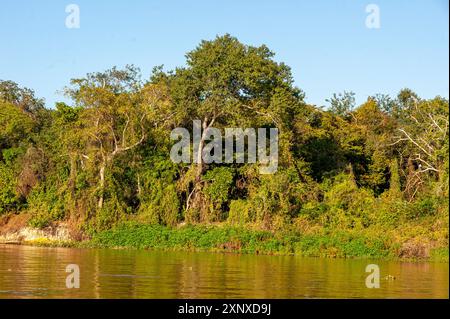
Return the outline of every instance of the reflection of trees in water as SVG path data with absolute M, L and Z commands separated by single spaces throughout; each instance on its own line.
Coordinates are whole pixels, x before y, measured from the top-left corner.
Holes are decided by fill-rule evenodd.
M 328 298 L 387 298 L 448 298 L 448 264 L 438 263 L 411 263 L 392 261 L 310 258 L 302 258 L 290 256 L 265 256 L 213 253 L 165 252 L 160 251 L 65 249 L 14 246 L 0 247 L 0 297 L 13 298 L 165 298 L 313 298 L 321 297 Z M 365 287 L 365 268 L 368 263 L 377 263 L 381 271 L 381 289 L 369 289 Z M 65 287 L 65 267 L 70 263 L 78 264 L 80 268 L 80 289 L 69 289 Z M 382 279 L 388 275 L 393 275 L 397 279 L 389 281 Z

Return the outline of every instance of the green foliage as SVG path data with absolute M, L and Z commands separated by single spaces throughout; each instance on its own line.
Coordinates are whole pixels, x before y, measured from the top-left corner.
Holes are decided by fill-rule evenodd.
M 209 251 L 235 251 L 245 253 L 284 254 L 291 254 L 295 253 L 304 256 L 343 257 L 386 257 L 391 256 L 390 243 L 385 237 L 369 237 L 357 233 L 341 232 L 330 235 L 325 234 L 303 236 L 293 233 L 284 233 L 276 235 L 266 231 L 251 230 L 246 228 L 229 226 L 217 227 L 211 227 L 199 225 L 195 226 L 186 226 L 179 228 L 170 228 L 159 225 L 145 225 L 133 223 L 124 223 L 110 230 L 96 234 L 91 241 L 91 245 L 99 247 L 117 247 L 171 249 L 185 249 Z
M 233 170 L 226 167 L 218 167 L 208 171 L 205 175 L 204 180 L 207 182 L 203 190 L 207 197 L 211 205 L 211 210 L 214 212 L 220 212 L 224 203 L 228 202 L 230 188 L 232 184 L 234 175 Z
M 14 170 L 9 167 L 0 163 L 0 215 L 9 211 L 13 211 L 17 206 L 20 200 L 20 198 L 15 189 L 16 186 Z
M 432 249 L 431 258 L 434 260 L 442 262 L 449 262 L 449 251 L 448 247 L 440 247 L 442 248 L 437 248 L 433 250 Z
M 23 111 L 18 108 L 14 105 L 9 103 L 3 102 L 0 98 L 0 147 L 8 146 L 10 147 L 19 143 L 23 140 L 29 140 L 30 136 L 34 129 L 35 123 L 32 118 Z
M 436 214 L 438 206 L 438 201 L 434 198 L 427 197 L 422 199 L 415 202 L 407 212 L 407 218 L 412 219 L 418 219 L 418 218 L 432 215 Z
M 328 190 L 326 190 L 324 202 L 328 207 L 328 211 L 321 217 L 325 226 L 338 229 L 342 228 L 346 229 L 350 228 L 361 228 L 368 227 L 371 223 L 372 211 L 371 211 L 374 205 L 374 198 L 370 191 L 358 188 L 352 175 L 341 174 L 336 177 L 332 187 Z
M 58 190 L 54 184 L 49 183 L 47 184 L 41 184 L 32 191 L 28 198 L 28 202 L 29 210 L 32 215 L 29 221 L 30 226 L 41 228 L 48 226 L 51 222 L 64 219 L 65 215 L 65 206 L 63 194 L 59 193 Z
M 36 113 L 44 108 L 44 103 L 43 99 L 35 98 L 34 91 L 28 88 L 20 88 L 18 84 L 12 81 L 8 81 L 0 80 L 0 101 L 4 101 L 12 104 L 23 111 L 31 114 L 36 115 Z
M 355 106 L 355 94 L 354 92 L 350 92 L 344 91 L 344 93 L 335 94 L 334 92 L 332 99 L 326 100 L 326 101 L 330 103 L 330 111 L 340 116 L 345 116 L 349 114 L 353 109 Z
M 103 230 L 108 229 L 115 225 L 119 222 L 123 220 L 126 212 L 126 207 L 123 202 L 119 200 L 115 194 L 105 202 L 104 206 L 98 210 L 95 216 L 94 225 L 96 231 L 100 231 Z
M 306 103 L 302 91 L 294 86 L 290 67 L 275 60 L 275 53 L 263 45 L 257 47 L 244 44 L 227 34 L 201 43 L 186 55 L 186 65 L 166 73 L 158 66 L 149 81 L 142 81 L 139 70 L 134 65 L 92 73 L 71 81 L 65 92 L 71 100 L 70 104 L 59 102 L 51 109 L 44 108 L 43 100 L 35 97 L 33 91 L 19 86 L 11 81 L 0 81 L 0 213 L 31 213 L 30 226 L 45 227 L 56 221 L 68 221 L 103 245 L 234 250 L 247 252 L 294 253 L 310 256 L 421 256 L 433 251 L 440 257 L 442 247 L 448 247 L 449 149 L 449 101 L 440 97 L 422 99 L 409 89 L 404 89 L 394 98 L 377 93 L 356 107 L 354 93 L 333 94 L 328 111 Z M 279 128 L 279 167 L 275 174 L 260 175 L 257 164 L 172 163 L 169 156 L 171 145 L 170 132 L 175 126 L 191 129 L 193 120 L 200 120 L 203 128 L 251 127 Z M 216 228 L 197 224 L 181 228 L 180 223 L 213 223 Z
M 176 225 L 179 220 L 179 200 L 174 185 L 170 184 L 164 188 L 160 182 L 156 180 L 150 195 L 145 200 L 144 198 L 138 212 L 139 216 L 138 217 L 141 221 L 152 224 L 159 224 L 172 226 Z
M 241 225 L 240 226 L 244 225 L 250 221 L 250 203 L 246 200 L 239 199 L 237 200 L 231 200 L 230 207 L 230 208 L 227 221 L 231 224 Z

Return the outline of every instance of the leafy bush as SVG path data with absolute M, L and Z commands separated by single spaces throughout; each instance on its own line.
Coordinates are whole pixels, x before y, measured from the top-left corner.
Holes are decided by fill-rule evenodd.
M 35 188 L 30 194 L 28 198 L 28 208 L 31 213 L 31 217 L 29 221 L 30 226 L 41 228 L 48 226 L 52 221 L 62 220 L 65 216 L 65 200 L 64 194 L 59 192 L 56 185 L 53 184 L 49 183 L 44 183 Z
M 112 229 L 95 234 L 90 244 L 99 247 L 121 247 L 171 249 L 187 249 L 213 251 L 235 251 L 247 253 L 282 254 L 291 254 L 295 253 L 304 256 L 343 257 L 384 257 L 392 255 L 390 244 L 385 238 L 379 236 L 375 237 L 370 237 L 360 233 L 344 232 L 339 232 L 332 234 L 299 235 L 298 233 L 286 232 L 276 234 L 266 231 L 252 230 L 244 227 L 226 226 L 221 227 L 198 225 L 188 225 L 177 228 L 172 228 L 159 225 L 146 225 L 129 222 L 123 223 Z
M 222 207 L 229 199 L 229 191 L 233 181 L 234 175 L 234 170 L 226 167 L 217 167 L 205 173 L 204 180 L 206 181 L 206 185 L 203 189 L 204 194 L 205 193 L 210 204 L 210 209 L 215 217 L 220 220 L 221 217 Z
M 177 224 L 179 217 L 179 201 L 175 186 L 171 184 L 165 187 L 163 187 L 161 182 L 156 180 L 153 189 L 143 200 L 138 212 L 138 219 L 144 222 L 152 224 L 159 224 L 172 226 Z
M 227 219 L 230 224 L 234 224 L 241 225 L 241 226 L 250 221 L 250 203 L 246 200 L 238 199 L 240 200 L 231 200 L 229 214 Z

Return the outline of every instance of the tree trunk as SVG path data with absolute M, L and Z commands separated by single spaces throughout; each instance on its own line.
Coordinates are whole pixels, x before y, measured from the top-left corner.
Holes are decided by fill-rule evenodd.
M 204 144 L 206 136 L 206 133 L 209 127 L 208 122 L 207 124 L 208 119 L 206 118 L 205 118 L 202 124 L 202 129 L 201 138 L 199 142 L 199 144 L 197 156 L 197 166 L 196 181 L 199 182 L 203 173 L 204 166 L 203 163 L 203 158 L 202 156 Z
M 202 154 L 204 143 L 204 137 L 202 133 L 202 137 L 199 143 L 199 147 L 197 157 L 197 166 L 196 181 L 199 182 L 203 173 L 203 163 Z
M 100 168 L 99 176 L 100 174 L 100 195 L 98 203 L 98 207 L 100 210 L 103 206 L 104 197 L 103 192 L 104 194 L 105 175 L 105 169 L 106 165 L 104 162 Z
M 140 198 L 142 190 L 141 189 L 140 176 L 141 175 L 137 174 L 137 189 L 138 195 Z

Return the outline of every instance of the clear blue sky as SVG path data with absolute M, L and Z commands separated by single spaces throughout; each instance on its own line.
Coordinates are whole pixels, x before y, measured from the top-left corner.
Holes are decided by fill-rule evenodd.
M 291 66 L 296 85 L 305 91 L 308 103 L 322 105 L 335 92 L 350 90 L 356 93 L 357 102 L 361 103 L 370 95 L 377 93 L 396 94 L 401 88 L 409 87 L 426 99 L 440 95 L 448 98 L 449 86 L 448 0 L 375 0 L 363 1 L 353 0 L 303 1 L 231 0 L 225 1 L 203 0 L 180 1 L 152 0 L 147 1 L 117 0 L 102 1 L 96 0 L 43 1 L 2 0 L 0 8 L 0 79 L 10 79 L 35 90 L 38 96 L 45 97 L 48 107 L 64 97 L 56 92 L 69 83 L 70 78 L 82 76 L 88 72 L 101 71 L 115 65 L 134 64 L 141 68 L 144 78 L 148 77 L 153 66 L 163 64 L 167 70 L 184 64 L 184 54 L 195 47 L 202 39 L 210 39 L 228 32 L 244 43 L 254 45 L 265 44 L 276 53 L 276 59 Z M 80 29 L 65 28 L 65 7 L 72 2 L 80 6 Z M 381 29 L 366 29 L 366 4 L 376 3 L 380 9 Z

